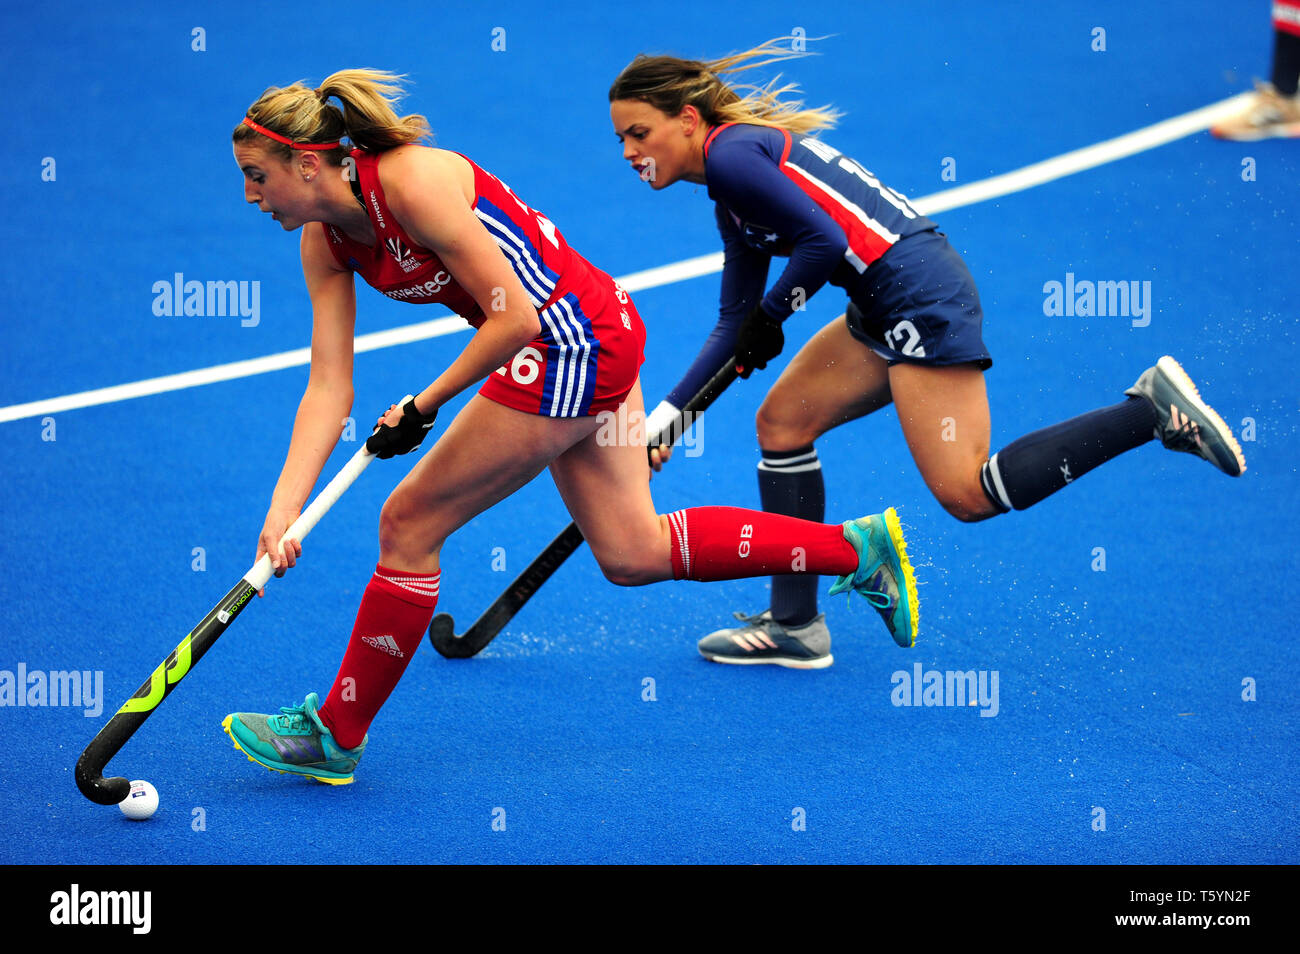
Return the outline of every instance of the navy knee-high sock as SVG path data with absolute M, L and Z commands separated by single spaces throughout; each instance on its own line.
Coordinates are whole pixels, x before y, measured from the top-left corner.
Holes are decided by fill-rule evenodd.
M 1004 512 L 1011 509 L 1022 510 L 1035 504 L 1111 458 L 1153 439 L 1156 423 L 1155 411 L 1145 398 L 1131 397 L 1121 403 L 1087 413 L 1021 437 L 992 456 L 983 466 L 981 477 L 986 496 Z
M 825 496 L 821 465 L 812 444 L 792 451 L 763 451 L 758 470 L 760 497 L 764 511 L 820 522 L 824 522 Z M 817 594 L 820 578 L 814 575 L 784 575 L 772 577 L 772 613 L 775 620 L 785 625 L 798 626 L 812 619 L 818 612 Z
M 1300 77 L 1300 35 L 1276 29 L 1271 78 L 1273 86 L 1284 96 L 1296 96 Z

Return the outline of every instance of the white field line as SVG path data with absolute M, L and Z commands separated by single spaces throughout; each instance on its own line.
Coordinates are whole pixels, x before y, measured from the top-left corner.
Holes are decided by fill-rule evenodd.
M 1024 190 L 1157 147 L 1207 129 L 1218 120 L 1243 109 L 1254 93 L 1244 93 L 1111 139 L 1009 172 L 916 199 L 911 205 L 926 216 Z M 152 395 L 309 364 L 310 348 L 302 348 L 258 358 L 250 359 L 0 408 L 0 423 Z M 630 293 L 716 273 L 722 269 L 723 253 L 716 252 L 620 276 L 617 281 Z M 356 337 L 356 354 L 468 330 L 470 326 L 461 318 L 454 315 Z

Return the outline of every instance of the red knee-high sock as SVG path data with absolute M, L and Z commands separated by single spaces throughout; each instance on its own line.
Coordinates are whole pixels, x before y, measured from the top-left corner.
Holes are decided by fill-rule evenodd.
M 397 684 L 408 663 L 418 649 L 430 623 L 437 600 L 440 574 L 421 574 L 389 570 L 379 565 L 365 590 L 350 641 L 335 681 L 318 713 L 341 747 L 353 748 L 360 744 L 374 718 Z
M 686 509 L 669 514 L 674 579 L 714 581 L 780 574 L 803 573 L 825 575 L 841 575 L 856 571 L 859 555 L 845 538 L 840 525 L 829 525 L 782 515 L 731 507 L 711 506 Z

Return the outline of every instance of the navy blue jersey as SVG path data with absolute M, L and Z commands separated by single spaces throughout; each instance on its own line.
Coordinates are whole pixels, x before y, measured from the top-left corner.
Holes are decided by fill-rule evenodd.
M 725 248 L 719 320 L 692 367 L 667 399 L 679 408 L 732 356 L 739 325 L 756 301 L 774 318 L 785 319 L 828 282 L 845 290 L 850 298 L 867 297 L 875 275 L 867 275 L 870 266 L 903 237 L 937 228 L 935 223 L 912 208 L 906 198 L 879 181 L 867 168 L 818 139 L 770 127 L 730 123 L 713 129 L 705 142 L 705 177 Z M 770 289 L 763 293 L 772 256 L 789 257 L 788 264 Z

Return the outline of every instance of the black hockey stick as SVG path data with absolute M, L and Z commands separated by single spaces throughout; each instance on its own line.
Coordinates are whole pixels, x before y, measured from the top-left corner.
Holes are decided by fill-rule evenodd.
M 103 727 L 85 749 L 76 764 L 75 777 L 78 788 L 88 799 L 99 804 L 110 805 L 120 803 L 130 792 L 130 782 L 125 777 L 103 778 L 103 771 L 107 764 L 203 656 L 272 576 L 271 557 L 264 554 L 235 586 L 220 600 Z M 286 531 L 285 537 L 300 540 L 308 534 L 321 517 L 374 458 L 363 446 Z
M 439 654 L 448 659 L 469 658 L 477 654 L 489 644 L 513 617 L 581 544 L 584 538 L 576 524 L 571 522 L 528 566 L 462 635 L 455 635 L 453 617 L 446 613 L 437 614 L 432 620 L 429 629 L 430 641 Z M 694 421 L 737 377 L 734 361 L 729 360 L 686 404 L 664 432 L 648 440 L 648 452 L 661 445 L 675 443 Z

